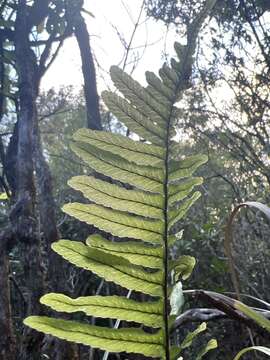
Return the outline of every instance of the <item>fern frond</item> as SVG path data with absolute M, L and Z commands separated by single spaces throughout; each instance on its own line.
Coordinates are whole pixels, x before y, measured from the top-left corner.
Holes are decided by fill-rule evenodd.
M 53 249 L 72 264 L 90 271 L 103 278 L 127 289 L 137 291 L 152 297 L 150 302 L 141 302 L 114 296 L 94 296 L 75 299 L 59 294 L 48 294 L 40 300 L 55 310 L 72 313 L 81 311 L 90 316 L 116 318 L 122 320 L 135 322 L 152 328 L 151 334 L 143 330 L 129 328 L 119 330 L 93 326 L 70 321 L 57 320 L 44 317 L 31 317 L 26 320 L 26 324 L 38 330 L 67 340 L 81 343 L 112 352 L 132 352 L 168 360 L 176 359 L 181 350 L 170 345 L 170 332 L 177 313 L 181 307 L 181 289 L 180 278 L 185 279 L 189 277 L 195 264 L 195 258 L 182 256 L 177 260 L 169 259 L 170 249 L 177 239 L 176 231 L 177 226 L 201 194 L 193 189 L 202 183 L 202 178 L 192 176 L 197 168 L 208 160 L 205 156 L 197 155 L 179 159 L 179 153 L 175 136 L 175 127 L 179 114 L 179 110 L 176 105 L 183 92 L 181 59 L 172 62 L 172 68 L 164 64 L 158 76 L 150 72 L 146 73 L 147 86 L 143 87 L 120 69 L 115 66 L 111 68 L 111 77 L 119 93 L 103 92 L 103 99 L 109 110 L 142 141 L 135 141 L 118 134 L 81 129 L 74 134 L 71 148 L 96 174 L 91 176 L 78 176 L 71 179 L 69 185 L 83 194 L 91 202 L 87 204 L 71 203 L 62 207 L 66 213 L 117 238 L 115 242 L 98 235 L 93 235 L 88 238 L 85 244 L 74 241 L 62 240 L 53 245 Z M 182 343 L 182 348 L 187 347 L 197 333 L 203 330 L 201 326 Z M 170 310 L 170 297 L 172 293 L 171 304 L 175 305 L 172 314 Z M 97 174 L 105 175 L 109 179 L 101 180 Z M 175 47 L 180 55 L 179 47 Z

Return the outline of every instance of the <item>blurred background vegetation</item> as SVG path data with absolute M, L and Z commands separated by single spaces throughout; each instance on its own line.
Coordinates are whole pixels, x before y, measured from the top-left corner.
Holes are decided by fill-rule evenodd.
M 73 132 L 82 127 L 105 130 L 130 135 L 106 109 L 99 99 L 96 78 L 100 76 L 98 63 L 94 62 L 95 49 L 91 47 L 86 22 L 91 15 L 85 10 L 83 1 L 45 0 L 26 1 L 1 0 L 0 5 L 0 159 L 1 163 L 0 188 L 7 198 L 0 201 L 1 230 L 0 241 L 0 359 L 101 359 L 101 352 L 42 337 L 23 328 L 22 320 L 27 314 L 45 311 L 37 302 L 40 295 L 52 289 L 76 296 L 99 293 L 106 294 L 126 291 L 105 283 L 101 288 L 100 279 L 71 267 L 50 252 L 50 244 L 61 237 L 83 240 L 94 230 L 89 226 L 78 222 L 62 213 L 61 205 L 80 199 L 80 195 L 69 188 L 67 182 L 72 176 L 90 172 L 70 150 L 69 145 Z M 266 0 L 217 0 L 196 41 L 196 50 L 188 79 L 192 85 L 179 103 L 178 139 L 180 156 L 204 152 L 210 160 L 198 173 L 206 179 L 201 187 L 202 196 L 181 225 L 182 235 L 174 249 L 175 253 L 196 256 L 197 266 L 188 285 L 188 289 L 205 289 L 235 296 L 224 248 L 224 229 L 230 213 L 235 206 L 244 201 L 258 201 L 269 205 L 270 165 L 270 3 Z M 261 213 L 244 208 L 234 223 L 233 251 L 243 301 L 248 305 L 270 309 L 270 264 L 269 222 Z M 204 0 L 147 0 L 137 1 L 139 17 L 134 23 L 134 33 L 143 21 L 154 20 L 164 27 L 164 40 L 168 31 L 174 39 L 185 44 L 190 25 L 204 4 Z M 207 358 L 229 360 L 242 348 L 254 344 L 267 345 L 269 338 L 258 331 L 250 331 L 242 324 L 225 316 L 209 322 L 209 338 L 215 336 L 219 342 L 219 348 Z M 58 51 L 69 37 L 75 37 L 80 50 L 84 86 L 79 90 L 73 86 L 40 90 L 40 81 L 54 60 L 62 55 Z M 122 67 L 131 72 L 142 65 L 132 46 L 132 37 L 124 42 Z M 195 296 L 186 296 L 184 309 L 212 307 Z M 188 321 L 183 329 L 179 328 L 179 336 L 196 325 L 193 321 Z M 162 61 L 168 61 L 170 55 L 165 51 L 159 55 Z M 124 355 L 110 355 L 109 359 L 127 359 Z M 114 19 L 115 27 L 122 19 Z M 246 359 L 255 359 L 253 355 L 246 355 Z M 185 359 L 193 359 L 188 353 Z

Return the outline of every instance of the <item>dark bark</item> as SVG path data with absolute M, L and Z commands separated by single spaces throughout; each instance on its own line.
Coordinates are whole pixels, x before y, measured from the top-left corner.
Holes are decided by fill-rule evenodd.
M 6 249 L 6 243 L 11 241 L 12 237 L 12 234 L 10 230 L 4 230 L 0 236 L 0 290 L 0 335 L 0 359 L 11 360 L 16 360 L 16 346 L 15 337 L 13 329 L 11 310 L 10 294 L 9 273 L 9 262 L 8 255 Z
M 6 152 L 5 162 L 3 164 L 3 170 L 7 180 L 10 189 L 13 194 L 17 193 L 16 192 L 16 166 L 17 162 L 18 144 L 18 122 L 14 125 L 13 133 L 9 142 Z
M 59 258 L 51 249 L 51 244 L 59 239 L 60 235 L 58 231 L 56 220 L 56 214 L 55 212 L 56 206 L 53 195 L 53 189 L 51 173 L 48 164 L 45 159 L 43 152 L 39 131 L 38 123 L 35 124 L 34 141 L 34 166 L 36 175 L 37 197 L 37 201 L 39 214 L 39 218 L 42 235 L 42 246 L 44 249 L 47 256 L 45 267 L 46 269 L 46 290 L 55 292 L 59 285 L 59 269 L 55 260 Z
M 3 91 L 4 93 L 5 74 L 5 65 L 3 60 L 4 54 L 3 44 L 5 39 L 4 38 L 4 37 L 0 35 L 0 85 L 1 89 L 0 96 L 0 121 L 2 120 L 4 109 L 4 96 Z
M 33 135 L 34 125 L 37 120 L 36 100 L 38 95 L 39 80 L 37 76 L 38 70 L 36 58 L 30 47 L 29 38 L 29 34 L 27 26 L 27 6 L 25 0 L 21 0 L 18 4 L 17 16 L 15 26 L 16 30 L 15 35 L 15 45 L 16 67 L 18 76 L 19 100 L 18 127 L 17 161 L 16 164 L 16 184 L 15 203 L 10 213 L 10 218 L 15 238 L 21 244 L 25 284 L 27 289 L 26 299 L 27 303 L 27 315 L 40 314 L 41 310 L 39 299 L 43 292 L 43 276 L 41 267 L 40 246 L 38 227 L 35 204 L 36 200 L 36 196 L 34 178 L 33 153 Z M 25 327 L 19 356 L 21 360 L 25 360 L 38 359 L 38 356 L 43 336 Z
M 9 272 L 9 264 L 8 249 L 7 245 L 10 244 L 13 239 L 13 235 L 8 227 L 1 232 L 0 237 L 0 307 L 0 334 L 3 334 L 0 337 L 0 359 L 15 360 L 16 346 L 15 336 L 13 326 L 12 319 L 10 295 Z M 4 114 L 4 97 L 3 93 L 5 80 L 5 66 L 3 60 L 3 46 L 4 38 L 0 36 L 0 85 L 1 89 L 0 94 L 0 122 Z M 4 170 L 6 163 L 5 154 L 3 146 L 2 139 L 0 139 L 0 156 L 3 168 Z M 1 187 L 4 188 L 5 186 L 2 182 L 4 182 L 3 171 L 1 178 Z
M 75 27 L 75 34 L 78 45 L 79 46 L 82 64 L 82 70 L 84 81 L 84 88 L 86 105 L 87 117 L 87 124 L 88 128 L 95 130 L 102 130 L 99 103 L 99 97 L 97 91 L 96 74 L 94 62 L 92 53 L 90 45 L 90 39 L 86 24 L 82 15 L 79 13 L 76 14 Z
M 14 232 L 20 234 L 20 240 L 25 243 L 35 242 L 36 238 L 35 201 L 35 189 L 33 167 L 33 132 L 34 126 L 37 116 L 36 104 L 35 103 L 38 93 L 38 86 L 36 58 L 30 47 L 26 22 L 25 18 L 27 14 L 25 0 L 19 1 L 16 23 L 15 46 L 16 64 L 18 76 L 19 98 L 18 131 L 17 159 L 16 170 L 16 202 L 11 214 L 11 219 L 14 225 Z
M 50 1 L 48 0 L 35 0 L 34 4 L 33 5 L 29 11 L 27 20 L 28 28 L 29 32 L 34 25 L 37 26 L 42 22 L 47 15 L 48 13 L 49 5 Z
M 5 97 L 4 92 L 5 94 L 6 74 L 6 68 L 3 58 L 4 60 L 4 43 L 5 39 L 4 37 L 0 35 L 0 122 L 2 122 L 3 117 L 5 113 Z M 3 170 L 0 179 L 0 183 L 1 191 L 5 191 L 9 196 L 9 189 L 7 183 L 6 185 L 5 177 L 6 159 L 7 161 L 6 156 L 4 145 L 2 139 L 2 137 L 0 137 L 0 162 L 1 160 Z

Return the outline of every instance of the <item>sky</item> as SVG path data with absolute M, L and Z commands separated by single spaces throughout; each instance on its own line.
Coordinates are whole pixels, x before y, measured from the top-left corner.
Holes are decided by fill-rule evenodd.
M 130 39 L 141 8 L 142 0 L 85 0 L 85 8 L 93 14 L 94 18 L 86 14 L 85 17 L 90 35 L 90 41 L 96 61 L 97 76 L 99 92 L 110 86 L 110 82 L 108 72 L 111 65 L 118 65 L 123 66 L 123 59 L 125 51 L 120 39 L 123 38 L 128 43 Z M 129 60 L 133 59 L 134 55 L 142 57 L 132 75 L 139 81 L 143 81 L 144 77 L 144 72 L 147 70 L 157 71 L 163 62 L 161 55 L 173 49 L 174 31 L 167 31 L 166 27 L 162 23 L 149 19 L 146 20 L 146 16 L 144 12 L 132 43 L 132 47 L 136 49 L 131 52 Z M 52 87 L 58 88 L 64 85 L 72 85 L 79 88 L 82 84 L 82 78 L 79 51 L 75 38 L 71 38 L 66 41 L 57 58 L 43 79 L 41 86 L 43 90 L 47 90 Z M 129 72 L 133 69 L 133 65 L 128 65 L 125 70 Z

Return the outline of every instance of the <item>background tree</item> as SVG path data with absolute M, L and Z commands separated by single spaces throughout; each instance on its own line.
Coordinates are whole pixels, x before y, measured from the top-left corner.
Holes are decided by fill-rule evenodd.
M 8 255 L 15 247 L 19 250 L 22 257 L 21 261 L 23 268 L 23 295 L 27 307 L 26 314 L 41 311 L 38 299 L 45 288 L 54 288 L 60 285 L 55 276 L 55 270 L 59 265 L 59 259 L 50 251 L 50 244 L 59 238 L 59 232 L 57 227 L 51 177 L 50 171 L 43 152 L 40 134 L 37 104 L 40 82 L 43 76 L 55 59 L 65 39 L 73 34 L 75 30 L 73 22 L 69 15 L 71 11 L 71 6 L 76 6 L 78 17 L 83 9 L 83 2 L 41 1 L 37 0 L 31 3 L 21 0 L 16 4 L 12 1 L 4 1 L 1 5 L 1 107 L 2 123 L 11 130 L 0 138 L 7 135 L 6 140 L 1 142 L 2 178 L 2 188 L 10 197 L 11 208 L 9 213 L 10 225 L 2 232 L 1 251 L 4 259 L 1 263 L 5 276 L 1 276 L 4 290 L 1 294 L 1 327 L 7 335 L 3 340 L 1 350 L 4 355 L 12 359 L 18 356 L 22 359 L 39 358 L 41 350 L 42 336 L 24 330 L 24 338 L 20 339 L 21 343 L 15 344 L 14 339 L 9 298 Z M 65 358 L 77 358 L 71 346 L 60 342 L 59 347 L 54 345 L 52 357 L 56 359 Z M 91 113 L 99 114 L 98 96 L 91 104 Z M 93 61 L 85 71 L 85 75 L 95 78 Z M 84 29 L 85 42 L 87 39 L 87 29 Z M 91 96 L 87 96 L 87 102 L 91 101 Z M 99 117 L 95 121 L 98 127 Z M 45 251 L 45 255 L 41 256 L 41 251 Z M 93 81 L 92 88 L 97 86 Z

